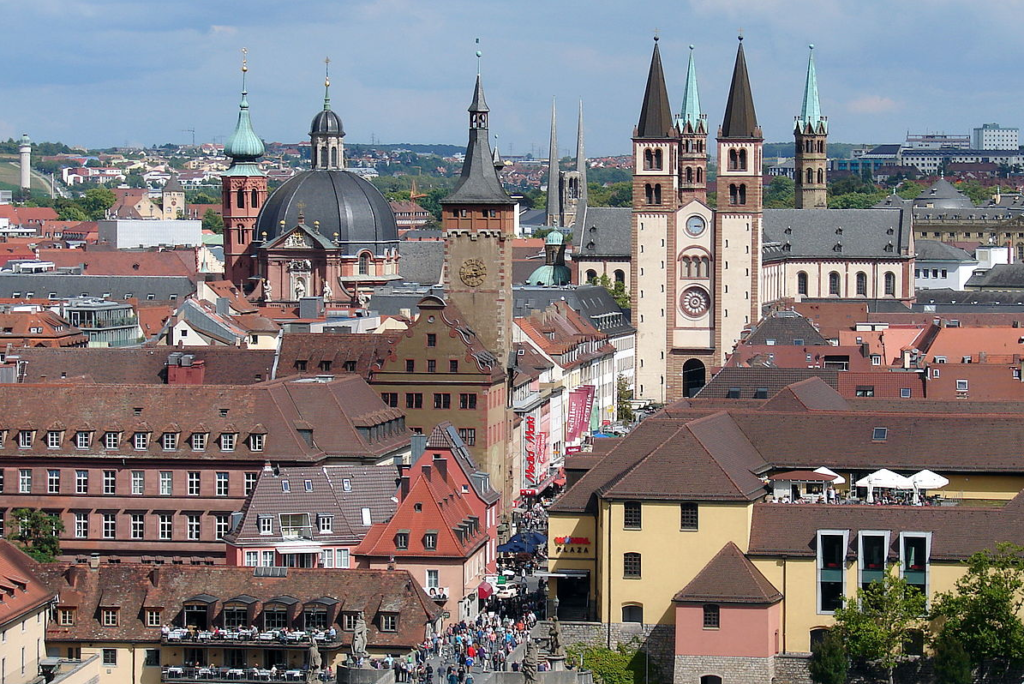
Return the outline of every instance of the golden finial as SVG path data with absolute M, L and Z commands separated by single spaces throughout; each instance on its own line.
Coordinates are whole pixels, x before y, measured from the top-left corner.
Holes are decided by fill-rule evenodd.
M 247 53 L 248 51 L 246 47 L 243 47 L 241 50 L 243 57 L 242 62 L 242 66 L 241 68 L 242 72 L 247 72 L 248 69 L 247 64 Z
M 329 57 L 325 57 L 324 64 L 325 62 L 325 87 L 329 87 L 330 83 L 329 76 L 329 65 L 331 61 Z

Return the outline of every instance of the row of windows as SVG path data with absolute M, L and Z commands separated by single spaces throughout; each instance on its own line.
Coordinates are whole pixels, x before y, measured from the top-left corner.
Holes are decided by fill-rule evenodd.
M 947 269 L 926 269 L 915 269 L 915 278 L 922 279 L 928 279 L 930 272 L 930 277 L 935 279 L 940 278 L 948 278 L 948 273 Z
M 680 504 L 680 529 L 687 530 L 697 530 L 699 522 L 699 512 L 697 503 L 688 502 Z M 637 501 L 628 501 L 624 503 L 624 527 L 627 529 L 642 529 L 642 503 Z
M 72 493 L 62 490 L 62 483 L 66 482 L 69 488 L 71 484 L 60 469 L 46 469 L 46 494 Z M 102 470 L 100 476 L 102 495 L 115 495 L 124 492 L 118 492 L 118 470 Z M 130 476 L 130 495 L 146 495 L 147 471 L 133 470 Z M 90 494 L 90 478 L 90 470 L 79 469 L 74 471 L 74 494 Z M 158 492 L 160 496 L 173 496 L 174 471 L 158 471 Z M 18 469 L 18 494 L 33 494 L 33 468 Z M 186 476 L 186 495 L 191 496 L 201 496 L 202 471 L 187 471 Z M 221 497 L 230 496 L 230 472 L 215 472 L 214 477 L 215 495 Z M 244 473 L 244 495 L 248 496 L 255 486 L 257 473 Z M 5 471 L 0 467 L 0 493 L 5 489 Z
M 818 613 L 830 614 L 841 606 L 847 593 L 846 582 L 846 563 L 849 538 L 849 530 L 819 530 L 817 540 L 817 597 Z M 900 532 L 898 545 L 899 553 L 899 573 L 907 582 L 927 596 L 929 585 L 929 565 L 931 534 L 927 532 Z M 887 570 L 891 532 L 883 531 L 861 532 L 858 536 L 858 569 L 860 586 L 865 587 L 873 581 L 880 581 Z
M 804 139 L 804 153 L 812 153 L 816 151 L 819 153 L 825 153 L 825 140 L 820 140 L 816 141 L 809 139 Z
M 842 296 L 842 278 L 838 272 L 830 272 L 828 277 L 829 295 Z M 862 272 L 858 272 L 855 277 L 856 296 L 868 296 L 868 284 L 867 275 Z M 809 295 L 809 275 L 805 272 L 798 272 L 797 277 L 797 289 L 799 295 Z M 896 289 L 896 276 L 892 273 L 888 272 L 884 274 L 884 295 L 894 296 Z
M 459 361 L 451 358 L 448 362 L 448 373 L 459 373 Z M 427 359 L 426 373 L 437 373 L 437 361 L 433 359 Z M 405 372 L 410 373 L 416 372 L 416 362 L 412 359 L 407 359 L 405 363 Z M 436 346 L 436 338 L 434 344 L 430 344 L 430 338 L 435 336 L 432 334 L 428 334 L 428 346 Z
M 459 409 L 466 410 L 476 410 L 478 403 L 478 395 L 474 393 L 459 393 Z M 451 409 L 452 397 L 451 393 L 433 393 L 433 409 Z M 410 409 L 423 409 L 423 393 L 405 393 L 405 408 Z M 384 392 L 380 394 L 382 401 L 388 406 L 396 409 L 399 405 L 399 394 L 395 392 Z
M 100 434 L 98 443 L 106 450 L 118 450 L 122 444 L 124 433 L 117 431 L 107 431 Z M 148 450 L 153 442 L 153 433 L 140 431 L 131 433 L 130 443 L 133 449 L 139 451 Z M 49 430 L 44 433 L 43 438 L 47 449 L 60 449 L 65 443 L 65 430 Z M 177 432 L 164 432 L 156 442 L 164 451 L 176 451 L 179 447 L 181 434 Z M 75 449 L 88 449 L 93 446 L 95 432 L 88 430 L 74 431 L 73 442 Z M 210 442 L 210 432 L 197 432 L 190 435 L 187 442 L 192 451 L 205 451 Z M 236 449 L 239 433 L 222 433 L 213 441 L 219 444 L 221 452 L 230 452 Z M 28 449 L 35 445 L 37 430 L 17 430 L 16 439 L 18 448 Z M 248 436 L 247 443 L 249 449 L 256 452 L 263 451 L 266 443 L 266 435 L 262 433 L 253 433 Z M 7 430 L 0 430 L 0 449 L 5 445 Z
M 825 184 L 825 174 L 824 169 L 818 168 L 816 174 L 814 169 L 808 168 L 803 176 L 798 173 L 796 179 L 799 182 L 802 178 L 806 184 L 811 184 L 815 183 L 815 176 L 817 178 L 817 184 Z
M 174 514 L 168 513 L 147 514 L 143 513 L 129 513 L 120 520 L 121 530 L 127 531 L 129 540 L 154 540 L 171 541 L 175 540 L 174 525 Z M 87 539 L 95 538 L 112 540 L 125 538 L 118 535 L 119 522 L 117 513 L 99 513 L 75 512 L 70 529 L 64 529 L 62 538 Z M 197 513 L 181 514 L 185 519 L 184 523 L 185 539 L 191 541 L 202 541 L 203 523 L 201 514 Z M 228 514 L 212 514 L 215 539 L 222 539 L 229 531 L 230 518 Z M 0 512 L 0 534 L 4 529 L 4 518 Z M 147 537 L 147 528 L 150 533 Z M 60 533 L 59 529 L 54 532 Z

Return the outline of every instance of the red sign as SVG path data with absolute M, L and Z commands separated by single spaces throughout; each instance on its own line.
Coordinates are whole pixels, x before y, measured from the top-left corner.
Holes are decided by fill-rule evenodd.
M 533 416 L 526 416 L 525 441 L 525 461 L 526 459 L 525 471 L 526 481 L 531 484 L 536 484 L 538 480 L 537 448 L 536 447 L 537 434 L 535 430 L 536 422 Z
M 564 452 L 568 455 L 572 455 L 582 453 L 582 447 L 578 445 L 574 446 L 567 446 Z
M 554 537 L 555 544 L 567 546 L 570 545 L 590 545 L 590 540 L 586 537 L 577 537 L 566 536 L 562 537 Z
M 578 440 L 584 430 L 588 428 L 595 394 L 595 387 L 591 385 L 584 385 L 570 392 L 569 399 L 566 441 L 570 442 Z

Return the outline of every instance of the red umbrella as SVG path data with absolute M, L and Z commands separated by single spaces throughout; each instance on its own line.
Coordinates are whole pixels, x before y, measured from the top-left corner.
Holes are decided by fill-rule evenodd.
M 493 594 L 494 590 L 491 584 L 485 581 L 479 585 L 478 590 L 478 594 L 479 598 L 483 599 L 487 599 Z

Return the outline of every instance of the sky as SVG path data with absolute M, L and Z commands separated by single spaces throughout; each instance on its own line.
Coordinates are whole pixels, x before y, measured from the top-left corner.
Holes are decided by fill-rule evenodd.
M 673 110 L 680 108 L 690 43 L 694 45 L 701 101 L 713 135 L 721 121 L 740 30 L 743 36 L 756 110 L 767 142 L 789 141 L 802 96 L 809 44 L 814 44 L 822 112 L 829 118 L 830 142 L 862 143 L 900 142 L 908 131 L 965 134 L 986 121 L 1020 127 L 1020 65 L 1024 51 L 1018 27 L 1024 23 L 1024 0 L 1010 0 L 992 6 L 955 0 L 477 0 L 173 0 L 0 0 L 8 32 L 0 47 L 0 139 L 27 133 L 34 139 L 93 147 L 178 143 L 203 142 L 223 142 L 233 129 L 239 102 L 241 49 L 248 48 L 248 91 L 254 129 L 267 141 L 296 142 L 307 138 L 309 122 L 323 104 L 324 58 L 330 57 L 332 107 L 343 119 L 348 143 L 464 143 L 480 38 L 481 66 L 492 129 L 502 153 L 547 155 L 551 99 L 557 98 L 560 153 L 574 155 L 578 101 L 584 102 L 587 156 L 628 154 L 657 30 Z

